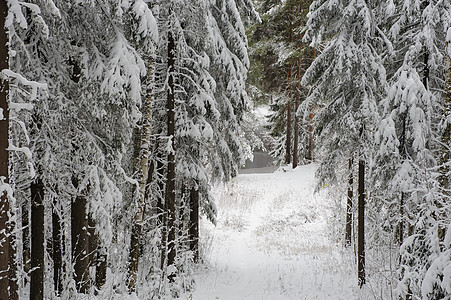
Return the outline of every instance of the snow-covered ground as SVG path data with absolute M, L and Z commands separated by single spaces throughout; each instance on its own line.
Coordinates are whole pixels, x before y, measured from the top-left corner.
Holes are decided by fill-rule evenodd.
M 359 299 L 359 294 L 354 257 L 351 253 L 332 241 L 330 225 L 333 217 L 333 202 L 326 192 L 314 194 L 315 181 L 314 176 L 316 165 L 307 165 L 293 169 L 284 167 L 271 174 L 241 174 L 230 183 L 217 187 L 215 191 L 219 213 L 216 228 L 206 220 L 201 221 L 201 246 L 206 260 L 205 267 L 201 268 L 196 276 L 196 289 L 188 298 L 196 300 L 219 299 L 223 300 L 254 299 L 266 299 L 270 300 L 285 299 L 335 299 Z

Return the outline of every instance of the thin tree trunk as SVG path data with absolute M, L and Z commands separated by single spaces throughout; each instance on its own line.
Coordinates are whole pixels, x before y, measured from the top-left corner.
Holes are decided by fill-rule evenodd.
M 17 240 L 14 232 L 15 224 L 15 218 L 11 218 L 10 225 L 9 223 L 10 229 L 10 239 L 9 237 L 10 242 L 9 247 L 10 245 L 9 254 L 9 299 L 12 300 L 17 300 L 19 296 L 18 295 L 17 269 L 16 256 L 16 240 Z
M 71 227 L 72 257 L 74 265 L 74 275 L 77 291 L 80 293 L 89 293 L 91 284 L 89 276 L 89 268 L 90 264 L 89 259 L 90 258 L 89 254 L 88 217 L 86 211 L 86 197 L 82 195 L 77 195 L 71 206 Z M 77 187 L 78 183 L 73 185 Z
M 291 100 L 288 100 L 287 105 L 287 118 L 286 122 L 287 126 L 286 135 L 286 155 L 285 162 L 286 164 L 290 164 L 291 160 L 291 126 L 292 128 L 291 121 Z M 290 65 L 290 74 L 291 72 L 291 63 Z
M 359 160 L 359 171 L 358 194 L 359 192 L 358 199 L 358 283 L 361 288 L 365 283 L 365 246 L 364 223 L 364 217 L 365 195 L 365 188 L 364 184 L 365 176 L 365 162 L 361 157 Z
M 95 285 L 97 291 L 101 289 L 104 285 L 106 282 L 107 262 L 108 257 L 106 251 L 107 250 L 103 247 L 99 247 L 97 250 L 96 265 Z
M 22 218 L 22 245 L 23 251 L 22 255 L 23 261 L 23 269 L 24 273 L 28 275 L 30 270 L 31 259 L 30 255 L 30 222 L 29 218 L 30 210 L 29 205 L 31 204 L 27 201 L 25 201 L 22 205 L 22 212 L 21 210 Z
M 313 116 L 314 118 L 313 110 L 314 106 L 312 104 L 312 111 L 309 116 L 309 125 L 308 130 L 309 134 L 308 139 L 309 139 L 308 144 L 308 154 L 307 159 L 311 162 L 313 162 L 314 158 L 313 153 L 313 146 L 314 148 L 313 139 Z
M 168 33 L 168 71 L 169 75 L 168 80 L 167 109 L 167 134 L 171 141 L 172 150 L 168 153 L 168 164 L 167 177 L 165 201 L 167 208 L 167 246 L 168 250 L 167 255 L 167 266 L 171 266 L 175 263 L 176 251 L 175 243 L 176 236 L 175 219 L 176 215 L 175 208 L 175 149 L 174 145 L 175 127 L 175 117 L 174 108 L 175 104 L 174 95 L 174 91 L 175 87 L 173 74 L 174 70 L 175 56 L 175 43 L 171 30 Z M 169 274 L 169 279 L 173 280 L 176 274 Z
M 0 299 L 9 299 L 10 273 L 9 275 L 10 265 L 10 231 L 9 216 L 10 210 L 7 189 L 0 191 Z M 0 181 L 0 185 L 3 189 L 4 184 L 9 184 L 9 154 L 7 150 L 9 141 L 9 121 L 8 92 L 9 88 L 7 79 L 5 78 L 0 80 Z M 8 35 L 5 26 L 5 20 L 8 13 L 7 1 L 0 1 L 0 71 L 9 68 L 8 39 Z
M 347 199 L 346 214 L 345 241 L 345 245 L 349 247 L 352 243 L 352 221 L 353 215 L 352 211 L 353 205 L 353 185 L 354 181 L 353 172 L 353 160 L 352 156 L 349 160 L 348 165 L 349 174 L 348 181 L 348 188 Z
M 311 162 L 313 162 L 314 158 L 313 151 L 314 146 L 313 139 L 313 126 L 314 110 L 314 106 L 312 103 L 312 110 L 309 116 L 309 134 L 308 153 L 308 160 Z M 316 56 L 316 50 L 314 49 L 312 49 L 312 60 L 315 60 Z
M 404 217 L 405 211 L 404 207 L 405 205 L 405 193 L 406 192 L 402 191 L 400 196 L 399 211 L 399 216 L 397 232 L 398 242 L 400 246 L 403 242 L 404 238 L 404 221 L 405 215 Z M 407 113 L 403 113 L 401 117 L 402 117 L 402 131 L 401 135 L 400 140 L 399 152 L 403 161 L 407 158 L 406 141 L 406 131 Z
M 398 224 L 398 244 L 401 246 L 404 240 L 404 212 L 405 214 L 404 208 L 405 202 L 405 193 L 403 192 L 401 192 L 400 199 L 400 204 L 399 208 L 400 218 Z
M 140 235 L 141 235 L 142 223 L 134 223 L 132 230 L 130 250 L 129 257 L 129 267 L 128 272 L 129 272 L 128 276 L 129 276 L 128 288 L 130 292 L 134 292 L 136 289 L 137 276 L 139 263 Z
M 54 284 L 54 289 L 57 296 L 61 295 L 62 289 L 62 284 L 63 262 L 62 244 L 63 240 L 62 238 L 61 219 L 57 210 L 57 200 L 55 199 L 53 203 L 52 210 L 52 231 L 53 253 L 53 262 L 54 266 L 53 270 Z
M 165 168 L 163 163 L 159 160 L 157 162 L 157 166 L 158 180 L 159 180 L 158 184 L 158 188 L 159 194 L 157 200 L 157 205 L 158 223 L 161 227 L 164 223 L 164 215 L 165 211 L 164 202 L 165 189 L 165 185 L 163 181 Z
M 298 165 L 298 155 L 299 133 L 299 119 L 297 115 L 297 111 L 300 103 L 300 76 L 301 60 L 302 59 L 298 58 L 298 63 L 297 78 L 298 82 L 296 90 L 296 95 L 294 113 L 295 114 L 294 121 L 294 135 L 293 156 L 293 160 L 292 165 L 293 169 L 297 167 Z
M 442 134 L 441 139 L 440 171 L 439 182 L 442 190 L 443 196 L 442 203 L 438 205 L 441 207 L 449 200 L 449 194 L 450 190 L 449 183 L 449 176 L 450 168 L 449 164 L 450 160 L 450 149 L 449 147 L 451 139 L 451 123 L 447 121 L 445 129 Z M 447 64 L 446 75 L 445 90 L 443 107 L 443 118 L 446 120 L 449 120 L 449 116 L 451 112 L 451 58 L 447 56 Z M 438 231 L 439 240 L 443 241 L 445 237 L 446 230 L 446 226 L 443 225 L 439 226 Z M 448 48 L 450 46 L 448 42 L 447 44 Z
M 163 272 L 167 263 L 167 250 L 168 252 L 167 243 L 168 245 L 167 237 L 168 233 L 167 226 L 167 213 L 168 215 L 166 201 L 162 202 L 163 211 L 161 214 L 162 227 L 161 236 L 161 259 L 160 268 Z
M 190 249 L 193 253 L 193 258 L 194 262 L 198 262 L 199 256 L 199 192 L 197 188 L 192 186 L 190 193 L 190 226 L 189 230 L 190 240 Z
M 285 163 L 290 165 L 291 161 L 291 128 L 292 127 L 291 120 L 291 100 L 289 97 L 287 104 L 287 118 L 286 122 L 287 126 L 286 135 L 286 148 Z M 292 68 L 293 68 L 292 63 L 290 58 L 290 60 L 288 72 L 288 79 L 287 77 L 288 84 L 288 88 L 289 92 L 291 90 Z M 293 22 L 294 21 L 290 20 L 290 43 L 293 42 Z M 292 18 L 293 12 L 293 7 L 291 7 L 291 11 L 290 18 Z
M 135 138 L 135 167 L 138 172 L 138 178 L 139 186 L 135 193 L 135 200 L 137 204 L 138 210 L 135 216 L 132 231 L 130 251 L 129 255 L 128 284 L 128 288 L 130 292 L 134 292 L 136 290 L 136 286 L 139 263 L 142 229 L 144 217 L 146 189 L 146 184 L 148 179 L 149 157 L 151 130 L 153 94 L 152 93 L 153 77 L 152 60 L 148 57 L 147 70 L 147 88 L 145 100 L 142 107 L 142 113 L 141 128 L 137 132 Z
M 41 179 L 37 178 L 31 185 L 31 197 L 32 201 L 31 212 L 31 266 L 32 270 L 31 274 L 30 291 L 30 295 L 31 299 L 38 300 L 43 299 L 44 281 L 44 253 L 45 255 L 44 246 L 44 207 L 43 203 L 44 193 L 44 187 Z
M 424 60 L 423 77 L 423 84 L 426 89 L 429 89 L 428 85 L 429 81 L 429 66 L 428 64 L 429 54 L 426 49 L 424 55 Z
M 103 271 L 98 269 L 101 264 L 99 255 L 99 240 L 96 231 L 96 223 L 94 219 L 93 219 L 91 215 L 88 216 L 88 220 L 89 246 L 89 259 L 90 267 L 94 267 L 95 271 L 95 280 L 93 280 L 96 288 L 95 291 L 96 295 L 100 288 L 98 285 L 98 277 L 100 271 L 100 273 Z
M 98 241 L 95 230 L 96 223 L 95 225 L 95 221 L 89 214 L 88 219 L 88 226 L 89 246 L 89 256 L 90 266 L 95 266 L 96 264 L 97 253 Z
M 166 264 L 167 244 L 167 223 L 166 212 L 167 210 L 165 202 L 165 184 L 164 180 L 166 173 L 166 169 L 164 163 L 162 162 L 163 156 L 163 152 L 157 150 L 157 156 L 158 154 L 157 163 L 157 178 L 158 182 L 157 185 L 158 189 L 157 202 L 157 213 L 158 211 L 157 225 L 161 231 L 161 243 L 160 248 L 161 252 L 160 269 L 162 272 L 164 269 Z M 158 144 L 156 148 L 158 150 Z

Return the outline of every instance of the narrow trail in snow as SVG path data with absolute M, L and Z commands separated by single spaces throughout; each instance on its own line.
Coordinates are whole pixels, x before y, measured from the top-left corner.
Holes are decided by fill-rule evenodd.
M 228 184 L 215 189 L 218 208 L 218 223 L 215 227 L 203 219 L 201 223 L 201 247 L 206 258 L 206 268 L 196 276 L 196 288 L 192 296 L 193 300 L 214 299 L 228 300 L 247 299 L 266 299 L 270 300 L 285 299 L 335 299 L 356 299 L 356 279 L 351 255 L 345 255 L 340 247 L 331 242 L 329 225 L 332 215 L 333 203 L 325 193 L 314 194 L 315 180 L 314 181 L 315 165 L 300 166 L 294 170 L 288 167 L 270 174 L 242 174 Z

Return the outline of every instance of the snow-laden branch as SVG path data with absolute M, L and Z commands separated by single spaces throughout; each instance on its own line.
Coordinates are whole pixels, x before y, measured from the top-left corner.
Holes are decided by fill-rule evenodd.
M 40 89 L 44 90 L 48 90 L 48 85 L 45 83 L 35 82 L 37 81 L 31 81 L 27 79 L 21 75 L 9 69 L 3 69 L 0 73 L 0 77 L 3 78 L 13 78 L 19 81 L 22 85 L 29 86 L 31 89 L 31 95 L 30 93 L 31 100 L 35 100 L 37 95 L 37 90 Z

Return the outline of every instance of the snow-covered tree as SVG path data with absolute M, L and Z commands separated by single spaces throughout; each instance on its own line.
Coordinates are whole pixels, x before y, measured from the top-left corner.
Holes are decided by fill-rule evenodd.
M 323 49 L 306 72 L 302 80 L 303 86 L 311 86 L 310 94 L 301 106 L 305 111 L 313 105 L 319 109 L 314 118 L 319 145 L 321 145 L 323 157 L 318 173 L 320 180 L 319 187 L 326 181 L 337 182 L 336 165 L 347 163 L 349 158 L 357 151 L 359 156 L 359 181 L 363 179 L 365 162 L 371 153 L 373 138 L 373 133 L 378 120 L 378 114 L 377 105 L 386 92 L 386 74 L 380 55 L 380 50 L 384 36 L 378 26 L 380 22 L 376 13 L 380 2 L 374 1 L 348 0 L 338 1 L 320 0 L 312 3 L 308 17 L 307 30 L 304 40 L 311 41 L 311 47 Z M 363 211 L 359 211 L 359 284 L 363 284 L 365 280 L 364 271 L 364 260 Z M 363 182 L 359 182 L 359 206 L 363 206 L 365 192 Z
M 378 187 L 385 194 L 392 220 L 397 224 L 396 233 L 401 246 L 401 261 L 400 269 L 401 279 L 398 285 L 398 292 L 408 298 L 436 299 L 442 297 L 444 292 L 439 283 L 432 289 L 421 289 L 423 279 L 429 267 L 436 258 L 442 252 L 445 232 L 450 220 L 446 217 L 449 207 L 445 204 L 449 199 L 447 193 L 448 187 L 442 170 L 450 163 L 446 156 L 449 150 L 446 139 L 446 104 L 442 105 L 445 94 L 445 72 L 446 50 L 445 39 L 450 23 L 450 4 L 445 1 L 388 1 L 386 12 L 390 18 L 388 36 L 395 42 L 391 60 L 398 69 L 392 69 L 394 73 L 389 80 L 390 86 L 387 98 L 382 101 L 382 120 L 378 130 L 377 141 L 380 146 L 376 158 L 376 172 L 379 176 Z

